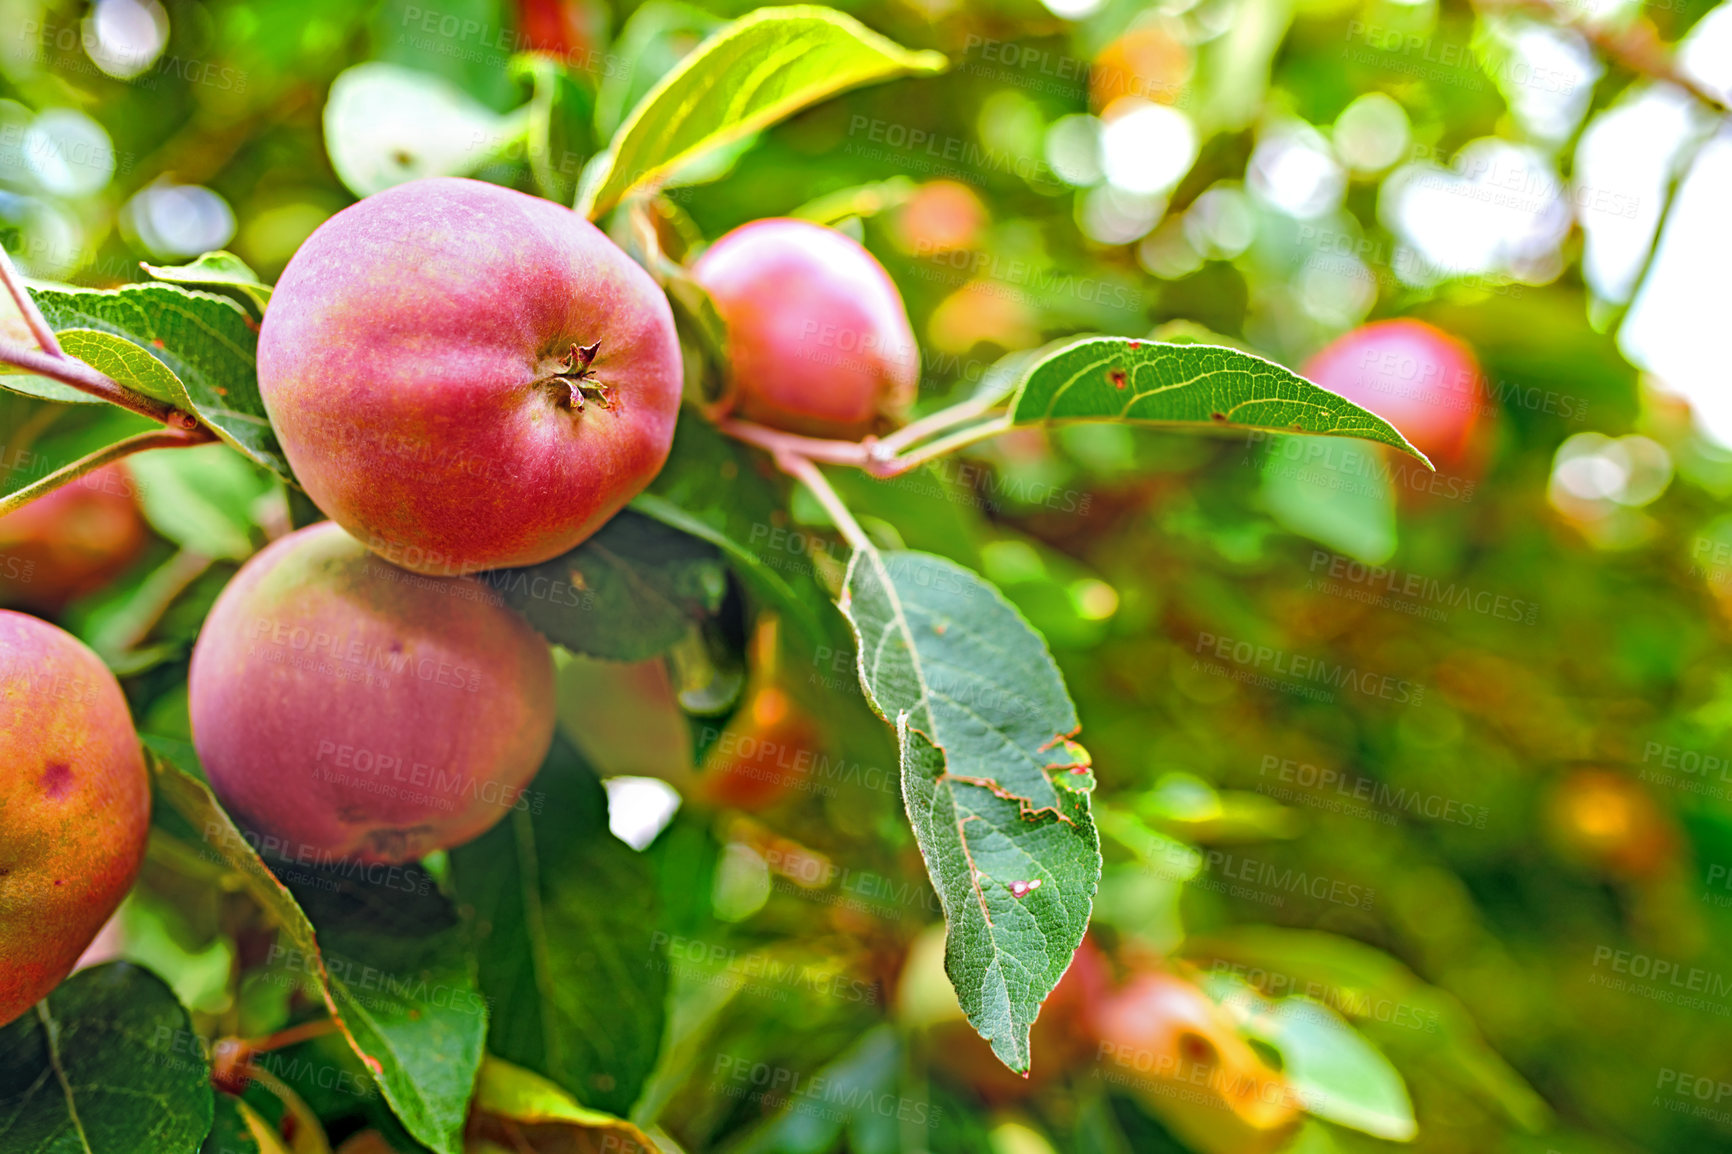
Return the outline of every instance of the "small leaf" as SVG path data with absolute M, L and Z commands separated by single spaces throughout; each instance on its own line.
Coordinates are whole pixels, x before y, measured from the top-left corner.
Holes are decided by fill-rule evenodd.
M 660 655 L 682 639 L 696 620 L 716 610 L 727 587 L 719 553 L 712 545 L 651 518 L 628 511 L 613 518 L 602 529 L 567 554 L 536 566 L 489 572 L 480 577 L 551 640 L 575 652 L 614 661 L 637 661 Z
M 1275 1003 L 1268 1013 L 1252 1017 L 1246 1030 L 1275 1048 L 1281 1054 L 1283 1075 L 1312 1115 L 1391 1141 L 1411 1141 L 1418 1133 L 1412 1103 L 1399 1073 L 1388 1059 L 1335 1013 L 1322 1004 L 1303 997 L 1287 997 Z
M 609 150 L 586 170 L 577 209 L 593 219 L 603 214 L 633 189 L 660 186 L 680 165 L 739 140 L 799 110 L 848 89 L 902 75 L 940 72 L 948 65 L 941 53 L 908 51 L 840 12 L 817 5 L 759 9 L 720 29 L 667 75 L 643 98 L 617 133 Z
M 650 862 L 609 832 L 606 796 L 599 782 L 564 737 L 557 737 L 525 806 L 478 839 L 450 852 L 451 873 L 459 900 L 471 913 L 481 988 L 493 1005 L 488 1050 L 556 1082 L 586 1104 L 622 1113 L 630 1109 L 655 1063 L 663 1030 L 667 980 L 656 935 L 658 919 Z
M 256 273 L 238 257 L 226 251 L 218 250 L 202 254 L 190 263 L 176 266 L 157 266 L 141 262 L 141 267 L 155 279 L 176 284 L 210 288 L 219 291 L 229 291 L 252 305 L 255 317 L 262 317 L 271 296 L 272 289 L 260 281 Z
M 862 549 L 850 561 L 841 604 L 859 639 L 859 678 L 874 708 L 898 728 L 905 805 L 949 924 L 945 964 L 966 1016 L 1006 1065 L 1020 1073 L 1030 1068 L 1029 1031 L 1045 998 L 1065 971 L 1084 934 L 1101 870 L 1099 840 L 1088 810 L 1093 778 L 1085 751 L 1070 740 L 1079 724 L 1061 676 L 1040 637 L 997 591 L 964 568 L 930 554 Z
M 200 1149 L 200 1154 L 290 1154 L 275 1130 L 242 1099 L 223 1093 L 215 1095 L 215 1118 L 210 1131 Z
M 233 299 L 163 283 L 146 283 L 111 290 L 29 289 L 56 334 L 78 329 L 124 339 L 166 368 L 194 413 L 229 444 L 286 480 L 293 480 L 259 396 L 256 373 L 257 322 Z M 129 360 L 126 370 L 139 386 L 170 392 L 169 379 L 150 366 Z M 108 339 L 78 337 L 93 354 L 110 360 L 137 357 Z
M 211 1128 L 214 1108 L 209 1067 L 187 1013 L 160 978 L 134 965 L 116 962 L 80 971 L 66 980 L 43 1001 L 0 1030 L 0 1150 L 16 1154 L 194 1154 Z
M 1351 437 L 1387 444 L 1430 464 L 1393 426 L 1378 416 L 1276 364 L 1237 349 L 1194 343 L 1176 344 L 1112 337 L 1085 338 L 1047 355 L 1030 367 L 1011 405 L 1011 421 L 1017 425 L 1099 420 L 1200 428 L 1254 429 Z
M 387 1102 L 413 1136 L 439 1154 L 459 1154 L 461 1129 L 486 1033 L 487 1016 L 447 903 L 424 890 L 429 879 L 404 868 L 350 865 L 361 872 L 371 892 L 359 895 L 351 885 L 334 894 L 320 887 L 331 878 L 293 870 L 311 881 L 298 896 L 271 871 L 209 791 L 190 745 L 149 735 L 144 740 L 159 797 L 191 828 L 184 834 L 200 843 L 186 848 L 198 858 L 222 864 L 293 944 L 276 960 L 310 979 L 356 1054 L 369 1069 Z M 318 933 L 303 904 L 315 904 Z
M 618 1117 L 583 1106 L 560 1087 L 537 1074 L 489 1054 L 483 1061 L 476 1092 L 470 1133 L 484 1139 L 505 1143 L 515 1134 L 533 1150 L 543 1149 L 542 1140 L 547 1139 L 547 1148 L 582 1154 L 659 1154 L 659 1147 L 638 1127 Z
M 334 171 L 349 190 L 362 197 L 426 176 L 465 176 L 483 167 L 518 138 L 518 121 L 492 112 L 443 77 L 383 61 L 369 61 L 344 70 L 332 83 L 323 116 L 326 145 Z

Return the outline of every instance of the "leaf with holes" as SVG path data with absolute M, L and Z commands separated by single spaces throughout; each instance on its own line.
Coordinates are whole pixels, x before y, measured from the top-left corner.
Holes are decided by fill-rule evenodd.
M 1075 709 L 1046 644 L 1000 593 L 968 570 L 931 554 L 861 549 L 850 562 L 841 604 L 857 635 L 859 678 L 874 708 L 898 728 L 905 805 L 949 923 L 945 964 L 966 1015 L 1007 1066 L 1021 1073 L 1029 1068 L 1029 1031 L 1045 998 L 1067 968 L 1086 927 L 1101 868 L 1099 843 L 1088 801 L 1094 782 L 1086 752 L 1071 740 L 1079 727 Z
M 116 365 L 131 376 L 125 382 L 155 394 L 178 389 L 197 416 L 230 445 L 289 481 L 293 479 L 259 396 L 255 365 L 258 325 L 240 304 L 225 297 L 162 282 L 121 286 L 118 290 L 29 289 L 59 339 L 98 357 L 93 366 L 107 372 Z M 113 338 L 122 338 L 168 371 L 167 375 L 136 359 L 138 354 L 117 345 Z
M 852 88 L 908 74 L 933 74 L 948 66 L 942 54 L 907 50 L 838 11 L 816 5 L 759 9 L 718 30 L 668 74 L 638 103 L 608 148 L 585 172 L 577 208 L 591 218 L 599 217 L 634 189 L 658 187 L 680 166 L 782 120 L 795 111 Z
M 209 1070 L 187 1012 L 162 980 L 137 966 L 115 962 L 80 971 L 61 984 L 46 999 L 0 1030 L 0 1150 L 15 1154 L 195 1154 L 211 1127 L 214 1107 Z
M 1028 370 L 1011 404 L 1010 419 L 1014 426 L 1082 421 L 1115 421 L 1174 427 L 1246 429 L 1350 437 L 1386 444 L 1430 463 L 1397 429 L 1375 414 L 1281 366 L 1240 350 L 1212 345 L 1105 337 L 1081 339 L 1042 358 Z

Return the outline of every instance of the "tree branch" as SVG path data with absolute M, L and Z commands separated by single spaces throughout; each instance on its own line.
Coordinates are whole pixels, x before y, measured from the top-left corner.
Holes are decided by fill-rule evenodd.
M 0 279 L 4 280 L 8 292 L 40 347 L 47 354 L 57 357 L 64 356 L 56 338 L 36 304 L 23 284 L 21 277 L 5 250 L 0 247 Z
M 851 547 L 857 551 L 872 548 L 870 540 L 845 504 L 812 460 L 793 452 L 775 453 L 775 462 L 781 470 L 802 483 L 820 503 Z
M 195 430 L 163 429 L 140 433 L 105 447 L 65 466 L 35 482 L 0 498 L 0 517 L 5 515 L 56 489 L 104 466 L 137 452 L 160 448 L 183 447 L 211 440 L 210 433 L 201 427 Z

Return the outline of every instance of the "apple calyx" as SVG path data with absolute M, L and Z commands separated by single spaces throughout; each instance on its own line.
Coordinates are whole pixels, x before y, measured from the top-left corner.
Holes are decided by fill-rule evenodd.
M 550 384 L 557 382 L 565 386 L 565 393 L 560 399 L 565 406 L 578 413 L 584 412 L 586 399 L 594 401 L 605 409 L 613 409 L 618 402 L 611 387 L 593 378 L 591 367 L 600 350 L 600 341 L 586 347 L 572 342 L 562 368 L 538 380 L 537 384 Z

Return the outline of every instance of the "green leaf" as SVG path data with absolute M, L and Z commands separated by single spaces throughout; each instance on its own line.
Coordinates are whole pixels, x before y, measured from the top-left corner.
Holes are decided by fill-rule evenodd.
M 549 639 L 575 652 L 614 661 L 638 661 L 662 654 L 684 637 L 697 619 L 716 611 L 726 590 L 726 576 L 716 547 L 649 517 L 626 510 L 571 552 L 537 566 L 484 573 L 481 577 Z
M 827 645 L 838 630 L 829 596 L 818 582 L 813 562 L 805 554 L 789 549 L 784 498 L 778 488 L 758 471 L 759 457 L 688 410 L 682 413 L 669 459 L 647 492 L 633 501 L 630 508 L 717 547 L 741 578 L 812 642 Z
M 1273 1046 L 1281 1054 L 1283 1074 L 1310 1114 L 1391 1141 L 1412 1141 L 1418 1130 L 1411 1102 L 1401 1076 L 1385 1056 L 1328 1007 L 1305 997 L 1291 997 L 1278 1000 L 1267 1013 L 1254 1016 L 1246 1026 L 1247 1032 Z
M 184 402 L 227 443 L 287 480 L 293 480 L 258 393 L 255 363 L 258 325 L 239 304 L 225 297 L 168 284 L 125 285 L 116 290 L 30 289 L 48 322 L 70 351 L 77 346 L 102 360 L 92 366 L 106 371 L 119 365 L 130 377 L 122 382 L 187 398 Z M 168 377 L 101 334 L 122 338 L 168 371 Z M 67 337 L 71 330 L 98 335 Z
M 494 1007 L 487 1049 L 557 1083 L 587 1105 L 623 1114 L 630 1109 L 655 1062 L 663 1030 L 667 977 L 657 934 L 658 914 L 649 860 L 615 838 L 609 831 L 606 796 L 598 780 L 561 735 L 527 795 L 528 804 L 479 839 L 451 851 L 450 864 L 458 899 L 471 913 L 481 987 Z
M 243 560 L 255 552 L 253 507 L 258 499 L 270 490 L 271 480 L 258 467 L 226 445 L 214 443 L 187 448 L 153 451 L 135 455 L 127 462 L 138 484 L 140 506 L 152 527 L 165 538 L 191 551 L 213 559 Z
M 512 1132 L 521 1135 L 531 1149 L 541 1149 L 538 1139 L 546 1137 L 549 1146 L 582 1154 L 658 1154 L 658 1147 L 642 1130 L 621 1118 L 583 1106 L 558 1086 L 539 1075 L 489 1054 L 483 1062 L 475 1096 L 473 1129 L 478 1137 L 505 1143 Z
M 441 76 L 385 61 L 369 61 L 344 70 L 332 83 L 323 116 L 326 145 L 334 171 L 354 194 L 364 197 L 405 182 L 426 177 L 469 175 L 521 143 L 524 116 L 499 116 Z
M 1173 344 L 1113 337 L 1082 338 L 1040 359 L 1028 371 L 1011 404 L 1010 419 L 1015 426 L 1076 421 L 1123 421 L 1150 425 L 1263 430 L 1353 437 L 1389 445 L 1429 463 L 1394 427 L 1380 417 L 1274 363 L 1233 348 L 1193 343 Z
M 839 12 L 818 5 L 758 9 L 717 31 L 648 93 L 622 125 L 609 148 L 585 173 L 577 209 L 592 218 L 600 216 L 634 189 L 660 186 L 680 165 L 739 140 L 799 110 L 848 89 L 902 75 L 937 73 L 948 65 L 941 53 L 908 51 Z
M 13 1154 L 194 1154 L 211 1127 L 214 1110 L 209 1067 L 187 1013 L 160 978 L 134 965 L 116 962 L 80 971 L 66 980 L 43 1001 L 0 1030 L 0 1149 Z
M 226 251 L 218 250 L 202 254 L 188 264 L 173 266 L 157 266 L 141 262 L 141 267 L 155 279 L 177 284 L 211 288 L 220 292 L 230 292 L 252 305 L 255 317 L 262 317 L 271 296 L 271 287 L 262 283 L 255 272 L 238 257 Z
M 1099 840 L 1090 816 L 1089 793 L 1094 784 L 1085 752 L 1068 739 L 1078 730 L 1077 713 L 1043 640 L 995 589 L 961 566 L 930 554 L 862 549 L 850 561 L 841 605 L 858 635 L 860 681 L 875 710 L 898 727 L 905 804 L 949 925 L 945 965 L 968 1019 L 1012 1070 L 1029 1069 L 1029 1029 L 1083 937 L 1101 870 Z
M 286 967 L 310 978 L 356 1054 L 370 1070 L 386 1101 L 414 1137 L 440 1154 L 460 1154 L 462 1125 L 486 1035 L 487 1014 L 457 934 L 454 914 L 417 870 L 355 865 L 369 892 L 346 880 L 339 886 L 326 873 L 288 871 L 302 888 L 297 894 L 273 873 L 209 791 L 190 745 L 149 735 L 143 740 L 153 768 L 157 795 L 181 817 L 198 844 L 187 848 L 201 859 L 225 866 L 236 887 L 247 892 L 293 944 L 278 958 Z

